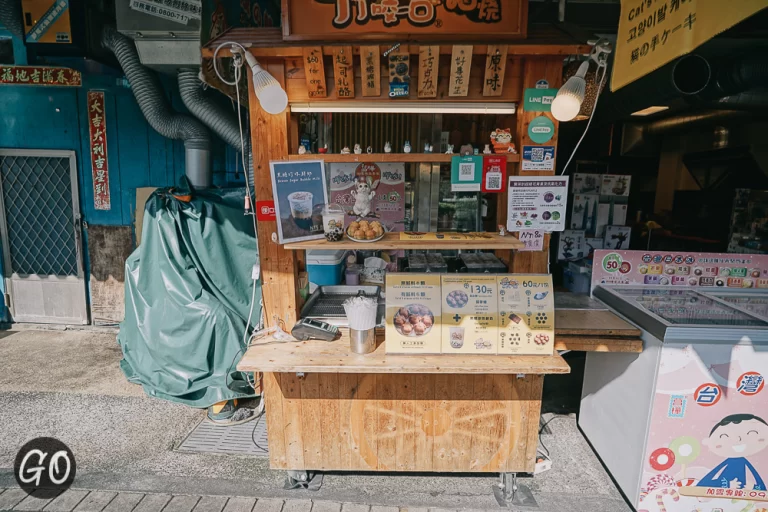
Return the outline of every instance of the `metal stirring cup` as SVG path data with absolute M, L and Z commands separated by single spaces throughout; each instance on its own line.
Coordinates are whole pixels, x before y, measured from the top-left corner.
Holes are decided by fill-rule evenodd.
M 353 353 L 360 354 L 367 354 L 372 352 L 376 349 L 375 333 L 375 329 L 373 328 L 365 330 L 358 330 L 350 328 L 349 330 L 350 336 L 350 348 Z

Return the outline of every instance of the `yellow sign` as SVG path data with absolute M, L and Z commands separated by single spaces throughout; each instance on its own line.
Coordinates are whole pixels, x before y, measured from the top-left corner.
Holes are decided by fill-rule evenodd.
M 423 241 L 427 240 L 432 241 L 466 241 L 487 240 L 493 238 L 492 234 L 483 232 L 469 232 L 465 233 L 445 232 L 400 232 L 400 240 L 407 241 Z
M 611 81 L 611 90 L 614 91 L 632 82 L 680 56 L 690 52 L 713 37 L 764 8 L 768 7 L 768 0 L 740 0 L 728 2 L 721 0 L 621 0 L 621 10 L 614 65 Z

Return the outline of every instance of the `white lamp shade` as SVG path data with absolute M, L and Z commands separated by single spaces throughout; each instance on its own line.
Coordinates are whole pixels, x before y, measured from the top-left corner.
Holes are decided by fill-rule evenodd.
M 263 110 L 270 114 L 276 115 L 281 113 L 288 107 L 288 98 L 286 93 L 276 80 L 274 83 L 267 86 L 256 92 L 257 97 Z
M 578 114 L 585 96 L 586 84 L 584 77 L 588 69 L 589 62 L 587 61 L 582 63 L 577 73 L 566 81 L 566 82 L 559 90 L 554 100 L 551 105 L 551 113 L 559 122 L 570 121 L 575 118 Z

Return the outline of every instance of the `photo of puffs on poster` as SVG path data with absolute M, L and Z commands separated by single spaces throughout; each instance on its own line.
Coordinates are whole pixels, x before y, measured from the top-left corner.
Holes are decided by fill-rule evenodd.
M 694 345 L 664 344 L 662 352 L 644 460 L 639 502 L 635 505 L 638 511 L 655 512 L 755 512 L 768 509 L 766 486 L 768 479 L 768 390 L 765 385 L 765 377 L 768 373 L 768 353 L 765 346 L 754 347 L 748 344 L 725 347 L 715 344 L 698 344 Z

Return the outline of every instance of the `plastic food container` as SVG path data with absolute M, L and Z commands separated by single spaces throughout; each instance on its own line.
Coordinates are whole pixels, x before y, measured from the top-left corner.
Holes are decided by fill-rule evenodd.
M 427 272 L 427 260 L 425 254 L 421 253 L 415 253 L 408 256 L 408 270 L 411 272 Z
M 320 286 L 337 285 L 341 284 L 344 267 L 344 262 L 347 252 L 346 250 L 308 250 L 307 255 L 306 264 L 310 282 Z
M 448 266 L 442 254 L 436 253 L 427 253 L 426 257 L 428 269 L 429 272 L 443 273 L 447 273 L 448 269 Z
M 507 266 L 492 253 L 479 253 L 480 260 L 484 263 L 488 271 L 492 273 L 507 273 Z
M 475 253 L 463 253 L 460 255 L 462 262 L 466 265 L 468 272 L 475 273 L 481 273 L 485 272 L 486 268 L 484 263 L 481 259 L 479 255 Z

